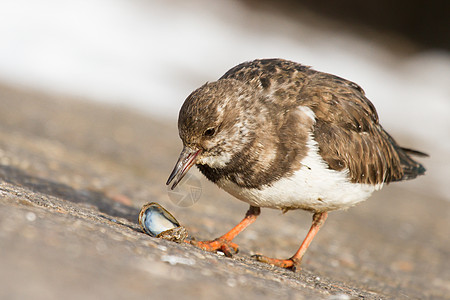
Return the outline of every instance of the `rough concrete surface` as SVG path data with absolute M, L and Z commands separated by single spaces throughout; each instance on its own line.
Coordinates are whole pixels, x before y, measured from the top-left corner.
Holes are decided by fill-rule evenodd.
M 199 201 L 188 207 L 177 206 L 168 196 L 165 183 L 181 148 L 175 124 L 167 124 L 127 110 L 0 86 L 0 299 L 230 299 L 450 299 L 450 202 L 434 195 L 433 188 L 424 186 L 421 193 L 411 192 L 407 187 L 422 184 L 420 178 L 410 182 L 390 185 L 367 201 L 347 211 L 333 212 L 306 254 L 301 273 L 295 273 L 253 261 L 251 255 L 257 253 L 275 257 L 288 257 L 294 253 L 309 228 L 312 214 L 300 211 L 284 213 L 264 208 L 259 219 L 236 239 L 241 251 L 232 258 L 202 251 L 190 246 L 153 238 L 141 232 L 137 220 L 140 207 L 146 202 L 155 201 L 163 205 L 198 239 L 211 239 L 224 233 L 242 219 L 248 207 L 205 180 L 196 170 L 192 174 L 201 181 L 202 195 Z

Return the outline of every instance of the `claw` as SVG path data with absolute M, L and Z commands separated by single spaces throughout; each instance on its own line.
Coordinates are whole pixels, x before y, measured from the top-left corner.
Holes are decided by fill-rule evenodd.
M 295 272 L 299 271 L 301 270 L 300 266 L 301 262 L 302 261 L 295 258 L 283 259 L 279 259 L 271 258 L 261 255 L 252 255 L 252 259 L 253 258 L 258 261 L 272 265 L 283 268 L 289 269 Z
M 222 252 L 228 257 L 232 257 L 233 254 L 237 254 L 239 250 L 239 249 L 238 245 L 230 241 L 223 239 L 219 238 L 211 241 L 189 241 L 187 242 L 203 250 L 211 252 L 221 251 Z

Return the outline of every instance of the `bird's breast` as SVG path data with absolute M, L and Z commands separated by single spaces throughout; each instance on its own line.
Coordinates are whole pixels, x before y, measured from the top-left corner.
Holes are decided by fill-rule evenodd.
M 373 192 L 382 187 L 373 185 L 356 183 L 351 182 L 348 175 L 348 170 L 344 170 L 338 171 L 330 169 L 319 153 L 317 143 L 311 138 L 308 142 L 309 150 L 307 154 L 301 161 L 301 167 L 293 173 L 288 174 L 269 184 L 263 185 L 257 188 L 251 188 L 240 186 L 226 177 L 222 177 L 216 181 L 217 185 L 235 197 L 254 206 L 263 207 L 274 208 L 286 210 L 291 209 L 301 209 L 313 211 L 327 211 L 347 208 L 367 199 Z

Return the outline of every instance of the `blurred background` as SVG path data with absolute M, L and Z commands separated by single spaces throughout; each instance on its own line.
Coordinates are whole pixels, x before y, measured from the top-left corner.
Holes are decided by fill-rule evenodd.
M 330 1 L 257 1 L 251 0 L 231 1 L 94 0 L 86 1 L 64 0 L 1 0 L 0 5 L 0 83 L 17 87 L 71 96 L 90 101 L 98 101 L 141 111 L 156 119 L 174 123 L 181 105 L 188 94 L 207 81 L 214 81 L 236 64 L 257 58 L 279 57 L 309 65 L 318 70 L 335 74 L 356 82 L 364 88 L 368 97 L 376 105 L 382 125 L 403 145 L 429 153 L 432 157 L 421 161 L 427 166 L 428 174 L 419 186 L 411 182 L 408 187 L 424 194 L 432 194 L 450 200 L 450 187 L 448 183 L 450 164 L 450 19 L 449 1 Z

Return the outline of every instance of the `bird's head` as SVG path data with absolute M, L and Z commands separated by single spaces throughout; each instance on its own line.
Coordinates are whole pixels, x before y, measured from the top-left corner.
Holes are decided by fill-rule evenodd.
M 239 152 L 252 138 L 252 123 L 248 107 L 251 95 L 241 82 L 234 80 L 221 80 L 205 84 L 187 97 L 179 113 L 178 126 L 180 137 L 183 143 L 183 149 L 177 162 L 166 184 L 168 185 L 173 181 L 172 190 L 177 185 L 194 164 L 200 164 L 207 165 L 213 168 L 223 168 L 230 161 L 234 154 Z

